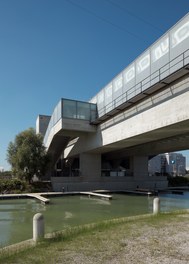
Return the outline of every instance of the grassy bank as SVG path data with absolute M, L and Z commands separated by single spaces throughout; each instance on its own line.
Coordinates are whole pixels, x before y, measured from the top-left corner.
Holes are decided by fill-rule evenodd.
M 188 263 L 189 255 L 189 213 L 172 213 L 170 214 L 163 214 L 156 216 L 129 218 L 123 218 L 116 221 L 103 222 L 99 224 L 85 226 L 80 228 L 70 229 L 63 233 L 55 234 L 53 238 L 47 239 L 37 244 L 37 246 L 26 249 L 16 253 L 15 252 L 1 253 L 0 259 L 0 263 L 17 263 L 21 264 L 32 263 L 72 263 L 82 264 L 107 263 L 126 263 L 130 264 L 149 263 Z M 183 252 L 183 246 L 187 249 Z M 182 242 L 183 244 L 181 249 Z

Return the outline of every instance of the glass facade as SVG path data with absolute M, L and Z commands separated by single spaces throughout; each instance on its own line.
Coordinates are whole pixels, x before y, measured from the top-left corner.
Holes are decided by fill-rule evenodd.
M 109 83 L 96 95 L 90 101 L 97 104 L 98 110 L 98 116 L 100 117 L 104 115 L 120 105 L 143 92 L 147 89 L 156 84 L 173 73 L 185 66 L 189 63 L 189 14 L 188 14 L 145 51 L 133 62 Z
M 44 140 L 45 145 L 47 141 L 51 130 L 61 118 L 76 119 L 89 121 L 89 123 L 93 121 L 97 118 L 97 108 L 96 104 L 85 102 L 78 101 L 66 99 L 61 99 L 55 108 L 51 117 L 46 133 Z
M 92 104 L 92 103 L 78 101 L 65 99 L 62 99 L 62 117 L 65 118 L 77 119 L 90 121 L 90 122 L 95 120 L 97 116 L 97 109 L 96 104 Z
M 76 103 L 75 101 L 67 100 L 62 99 L 62 117 L 67 118 L 77 118 L 77 112 Z

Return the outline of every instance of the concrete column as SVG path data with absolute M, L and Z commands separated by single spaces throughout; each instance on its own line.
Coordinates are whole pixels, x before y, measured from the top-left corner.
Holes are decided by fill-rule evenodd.
M 81 176 L 84 177 L 87 181 L 94 180 L 99 180 L 99 179 L 101 176 L 101 155 L 99 154 L 95 154 L 83 153 L 81 154 L 80 155 L 80 166 Z
M 133 156 L 132 168 L 133 172 L 134 179 L 135 183 L 135 189 L 138 185 L 139 188 L 148 188 L 147 180 L 148 178 L 148 157 L 146 156 Z
M 146 178 L 148 175 L 148 157 L 146 156 L 134 156 L 133 159 L 133 168 L 134 176 L 136 179 L 140 179 L 144 177 Z
M 160 211 L 160 199 L 156 197 L 155 199 L 154 197 L 153 204 L 153 214 L 158 214 Z
M 34 215 L 33 220 L 33 240 L 36 242 L 40 239 L 44 238 L 44 218 L 42 214 L 40 213 L 38 213 Z

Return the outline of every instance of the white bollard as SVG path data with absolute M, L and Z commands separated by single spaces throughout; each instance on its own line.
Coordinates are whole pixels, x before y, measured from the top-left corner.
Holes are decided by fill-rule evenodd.
M 153 204 L 153 214 L 158 214 L 160 211 L 160 199 L 156 197 L 155 199 L 154 197 Z
M 40 239 L 44 238 L 44 216 L 40 213 L 38 213 L 34 215 L 33 220 L 33 240 L 36 242 Z

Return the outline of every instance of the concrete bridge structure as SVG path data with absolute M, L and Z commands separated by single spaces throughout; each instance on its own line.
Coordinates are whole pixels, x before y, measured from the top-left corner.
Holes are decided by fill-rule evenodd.
M 161 153 L 189 149 L 189 14 L 188 14 L 183 18 L 127 67 L 88 102 L 83 102 L 65 99 L 61 99 L 55 108 L 52 116 L 38 115 L 36 130 L 44 135 L 44 143 L 48 152 L 53 156 L 51 170 L 48 174 L 51 178 L 54 190 L 58 191 L 63 188 L 67 191 L 73 191 L 101 189 L 120 190 L 142 188 L 166 188 L 167 180 L 165 176 L 148 177 L 148 157 Z

